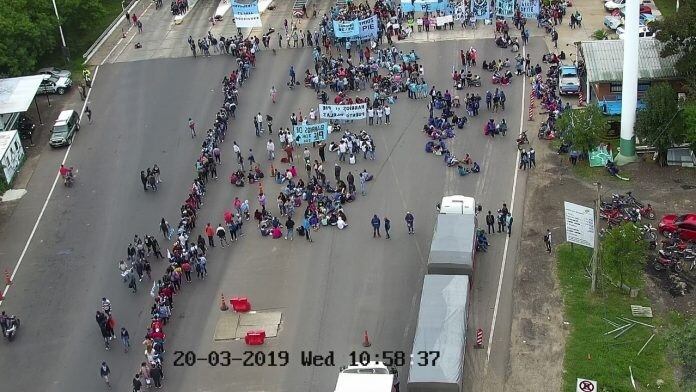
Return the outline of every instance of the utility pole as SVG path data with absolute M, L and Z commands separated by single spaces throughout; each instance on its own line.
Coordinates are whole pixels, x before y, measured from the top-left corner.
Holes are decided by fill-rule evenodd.
M 66 64 L 70 61 L 69 49 L 67 46 L 63 32 L 62 28 L 62 24 L 58 11 L 55 0 L 52 0 L 52 2 L 54 10 L 58 23 L 59 31 L 61 39 L 62 47 L 62 52 L 65 58 Z
M 600 199 L 600 195 L 601 183 L 596 182 L 596 195 L 594 215 L 594 245 L 591 263 L 591 292 L 594 293 L 596 292 L 597 284 L 597 272 L 598 268 L 599 248 L 599 240 L 598 235 L 599 231 L 598 227 L 599 221 L 599 214 L 601 203 Z

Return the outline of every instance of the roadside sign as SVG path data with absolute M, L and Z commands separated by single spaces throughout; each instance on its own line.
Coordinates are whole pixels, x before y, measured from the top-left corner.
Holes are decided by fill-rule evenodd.
M 592 380 L 577 378 L 577 385 L 576 392 L 596 392 L 597 390 L 597 382 Z
M 568 202 L 564 202 L 565 210 L 566 235 L 567 241 L 573 243 L 592 248 L 594 248 L 595 230 L 594 210 L 592 208 L 583 206 Z

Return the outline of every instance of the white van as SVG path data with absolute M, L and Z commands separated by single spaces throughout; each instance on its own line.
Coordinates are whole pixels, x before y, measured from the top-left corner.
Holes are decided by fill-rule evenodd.
M 366 365 L 356 364 L 341 369 L 334 392 L 391 392 L 394 384 L 395 375 L 381 362 L 371 362 Z
M 476 204 L 474 198 L 460 195 L 452 195 L 443 197 L 438 211 L 442 214 L 476 215 Z

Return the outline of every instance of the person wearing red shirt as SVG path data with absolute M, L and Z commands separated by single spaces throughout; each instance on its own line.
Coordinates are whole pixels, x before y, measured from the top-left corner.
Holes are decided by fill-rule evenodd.
M 208 242 L 210 247 L 214 247 L 214 243 L 213 239 L 215 230 L 213 228 L 210 223 L 207 223 L 206 228 L 205 226 L 204 232 L 208 239 Z

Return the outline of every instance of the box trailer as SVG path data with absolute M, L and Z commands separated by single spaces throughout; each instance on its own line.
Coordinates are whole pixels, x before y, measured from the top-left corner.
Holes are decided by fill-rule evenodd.
M 450 275 L 426 275 L 424 281 L 410 367 L 407 388 L 407 392 L 461 392 L 466 342 L 466 335 L 470 281 L 468 276 Z M 427 362 L 422 358 L 427 358 Z
M 476 231 L 475 214 L 438 214 L 429 253 L 427 268 L 428 274 L 467 275 L 473 277 L 476 242 Z

